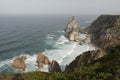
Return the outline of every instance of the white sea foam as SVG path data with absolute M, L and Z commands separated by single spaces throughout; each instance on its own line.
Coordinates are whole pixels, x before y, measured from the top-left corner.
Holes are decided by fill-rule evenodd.
M 84 40 L 86 38 L 87 34 L 84 34 L 80 35 L 80 38 Z
M 69 42 L 69 40 L 64 37 L 66 36 L 62 35 L 57 41 L 57 44 L 64 44 L 65 42 Z
M 4 66 L 4 65 L 9 63 L 13 60 L 8 60 L 10 59 L 3 61 L 0 62 L 0 67 Z
M 75 59 L 75 57 L 86 51 L 92 50 L 95 49 L 91 44 L 86 44 L 80 45 L 76 42 L 69 42 L 62 34 L 60 38 L 59 37 L 55 44 L 55 47 L 57 47 L 57 49 L 51 50 L 47 50 L 45 51 L 45 55 L 49 57 L 48 58 L 52 61 L 53 60 L 55 60 L 62 66 L 68 65 L 71 61 Z M 86 34 L 83 34 L 82 37 L 82 39 L 86 38 Z M 67 41 L 67 45 L 66 43 Z
M 51 34 L 47 34 L 46 38 L 48 39 L 52 39 L 56 36 L 52 34 Z
M 64 33 L 64 31 L 56 31 L 59 33 Z
M 49 61 L 55 60 L 60 64 L 63 70 L 65 69 L 63 68 L 71 62 L 71 61 L 75 59 L 75 57 L 86 51 L 91 50 L 95 49 L 94 48 L 91 44 L 86 44 L 80 45 L 76 42 L 71 42 L 64 37 L 64 35 L 60 35 L 62 36 L 60 37 L 56 40 L 53 39 L 52 41 L 50 38 L 47 38 L 46 42 L 55 47 L 57 48 L 53 49 L 49 49 L 51 50 L 46 49 L 46 51 L 42 54 L 44 54 L 51 60 Z M 39 54 L 31 55 L 31 56 L 27 54 L 24 54 L 27 58 L 25 62 L 27 67 L 25 72 L 34 71 L 41 71 L 48 72 L 48 67 L 47 65 L 43 65 L 45 66 L 41 69 L 40 69 L 36 66 L 36 62 L 37 56 Z M 13 72 L 22 72 L 22 71 L 14 69 L 15 68 L 12 68 L 11 64 L 13 60 L 14 58 L 15 60 L 15 56 L 13 59 L 2 61 L 0 63 L 0 70 L 1 68 L 0 72 L 1 72 L 7 69 L 7 68 L 11 68 L 11 69 L 15 71 Z M 86 35 L 84 34 L 82 35 L 81 33 L 82 38 L 84 39 Z M 49 34 L 49 35 L 46 36 L 49 37 L 47 36 L 52 37 L 50 36 L 55 37 L 55 35 L 53 35 Z M 7 65 L 6 67 L 4 66 Z
M 0 64 L 0 68 L 2 67 L 2 69 L 0 69 L 0 71 L 1 72 L 7 69 L 7 66 L 5 65 L 10 65 L 11 60 L 7 59 L 9 60 L 1 61 Z

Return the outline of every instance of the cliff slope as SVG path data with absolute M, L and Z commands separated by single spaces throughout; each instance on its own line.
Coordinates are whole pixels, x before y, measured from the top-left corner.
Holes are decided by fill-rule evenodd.
M 89 26 L 87 30 L 88 30 L 88 33 L 92 34 L 91 37 L 91 41 L 96 45 L 102 48 L 103 49 L 108 49 L 116 46 L 120 44 L 120 15 L 102 15 L 100 16 Z

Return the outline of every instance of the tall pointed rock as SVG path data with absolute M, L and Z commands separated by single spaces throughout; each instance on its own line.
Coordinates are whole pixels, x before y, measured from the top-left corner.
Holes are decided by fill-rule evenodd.
M 79 25 L 75 19 L 73 15 L 71 18 L 70 16 L 70 20 L 69 18 L 67 26 L 65 29 L 65 36 L 71 41 L 80 41 L 80 29 Z

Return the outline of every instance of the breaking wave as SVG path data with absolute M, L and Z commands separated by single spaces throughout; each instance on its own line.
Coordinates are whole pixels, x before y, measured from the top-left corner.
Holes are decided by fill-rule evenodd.
M 44 54 L 51 60 L 49 61 L 55 60 L 59 63 L 63 71 L 65 67 L 65 66 L 69 64 L 71 61 L 75 59 L 75 57 L 86 51 L 91 50 L 95 49 L 94 48 L 91 44 L 86 44 L 80 45 L 76 42 L 71 42 L 67 39 L 66 38 L 62 33 L 61 36 L 59 36 L 52 34 L 47 34 L 46 37 L 45 43 L 47 43 L 47 44 L 52 46 L 53 47 L 55 48 L 51 49 L 47 49 L 42 53 Z M 34 55 L 24 54 L 27 58 L 25 62 L 27 67 L 25 72 L 37 71 L 41 70 L 39 71 L 43 71 L 48 72 L 48 67 L 47 65 L 43 65 L 45 66 L 41 69 L 38 69 L 37 65 L 36 67 L 36 59 L 38 54 L 36 52 Z M 11 64 L 13 60 L 13 59 L 17 58 L 15 56 L 14 58 L 3 61 L 0 62 L 0 73 L 6 72 L 7 73 L 12 73 L 23 72 L 23 71 L 15 69 L 11 66 Z M 84 39 L 86 35 L 85 34 L 81 34 Z

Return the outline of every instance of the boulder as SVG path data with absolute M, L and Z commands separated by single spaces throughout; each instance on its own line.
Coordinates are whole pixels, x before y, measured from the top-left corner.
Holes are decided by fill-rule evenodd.
M 65 36 L 71 41 L 80 41 L 80 29 L 79 25 L 74 18 L 74 16 L 70 17 L 70 19 L 68 21 L 67 28 L 66 26 L 65 32 Z
M 58 63 L 56 62 L 58 61 L 52 60 L 51 64 L 50 62 L 49 71 L 50 73 L 59 72 L 61 72 L 61 69 Z
M 40 53 L 37 58 L 37 61 L 36 61 L 38 65 L 39 68 L 42 68 L 44 64 L 47 65 L 51 64 L 50 63 L 49 59 L 48 58 L 48 57 L 41 53 Z
M 13 60 L 12 66 L 17 69 L 23 69 L 21 70 L 25 71 L 26 66 L 24 61 L 26 60 L 26 56 L 20 56 L 22 57 L 17 57 L 17 58 Z
M 79 68 L 81 66 L 86 66 L 90 64 L 94 61 L 102 57 L 106 54 L 102 49 L 95 49 L 97 50 L 89 51 L 85 52 L 80 55 L 76 57 L 76 59 L 72 61 L 68 66 L 67 64 L 65 71 L 72 71 L 76 68 Z

